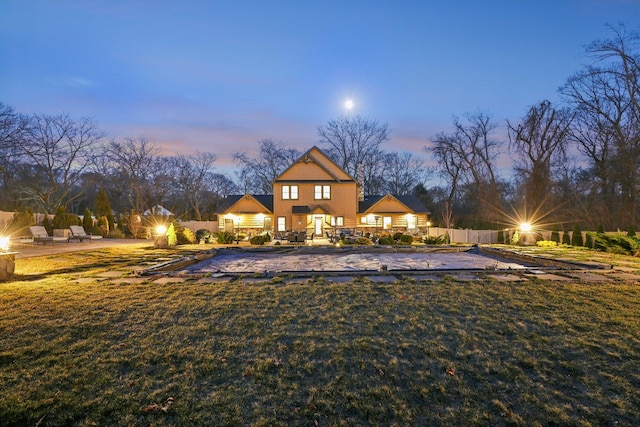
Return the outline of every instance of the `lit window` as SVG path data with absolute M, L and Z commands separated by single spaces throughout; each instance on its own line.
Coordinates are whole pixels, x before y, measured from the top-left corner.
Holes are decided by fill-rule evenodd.
M 320 200 L 324 199 L 326 200 L 331 199 L 331 186 L 329 185 L 315 185 L 314 188 L 314 199 L 316 200 Z
M 410 229 L 416 229 L 416 216 L 414 215 L 407 215 L 407 228 Z
M 286 231 L 286 217 L 278 217 L 277 219 L 277 223 L 278 231 Z
M 340 216 L 338 217 L 336 217 L 336 225 L 339 226 L 344 226 L 344 217 Z
M 387 216 L 383 217 L 383 228 L 386 229 L 391 229 L 392 225 L 392 217 L 388 217 Z
M 367 216 L 363 216 L 362 218 L 361 216 L 361 223 L 364 224 L 368 224 L 368 218 Z
M 298 185 L 291 185 L 290 188 L 290 193 L 291 199 L 297 200 L 298 198 Z
M 293 199 L 296 200 L 298 199 L 298 186 L 296 185 L 283 185 L 282 188 L 282 199 L 285 200 Z
M 286 185 L 283 185 L 282 188 L 282 198 L 283 200 L 287 200 L 290 199 L 290 186 Z

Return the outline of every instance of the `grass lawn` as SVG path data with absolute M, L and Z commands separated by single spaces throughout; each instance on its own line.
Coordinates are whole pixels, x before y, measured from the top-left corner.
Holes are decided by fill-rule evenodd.
M 30 426 L 95 425 L 185 426 L 190 425 L 338 426 L 371 425 L 397 426 L 466 425 L 527 425 L 638 426 L 640 417 L 640 285 L 631 283 L 598 284 L 540 281 L 506 282 L 484 279 L 468 282 L 446 278 L 437 281 L 378 283 L 361 280 L 336 285 L 320 278 L 304 283 L 271 282 L 246 284 L 189 282 L 160 284 L 136 280 L 130 269 L 182 250 L 108 249 L 88 253 L 18 260 L 15 280 L 0 285 L 0 425 Z M 118 272 L 131 283 L 117 279 Z

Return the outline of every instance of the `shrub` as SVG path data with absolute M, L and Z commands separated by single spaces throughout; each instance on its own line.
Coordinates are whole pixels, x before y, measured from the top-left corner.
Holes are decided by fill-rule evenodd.
M 586 233 L 585 241 L 584 246 L 590 249 L 593 249 L 594 245 L 592 234 L 588 232 L 589 233 Z
M 85 208 L 83 215 L 82 224 L 83 227 L 86 232 L 90 232 L 90 231 L 93 227 L 93 221 L 92 214 L 89 208 Z
M 53 231 L 53 227 L 52 223 L 47 214 L 46 213 L 43 219 L 42 224 L 42 225 L 47 231 L 49 235 L 52 235 Z
M 110 230 L 109 228 L 109 224 L 108 220 L 106 216 L 101 216 L 98 220 L 97 222 L 97 226 L 100 231 L 100 234 L 104 236 L 108 235 Z
M 393 234 L 393 240 L 395 241 L 400 240 L 403 235 L 403 233 L 401 232 L 397 232 Z
M 216 239 L 218 244 L 232 244 L 235 238 L 235 234 L 230 232 L 224 231 L 222 231 L 215 234 Z
M 567 231 L 563 231 L 562 240 L 562 244 L 569 245 L 571 244 L 571 239 L 569 234 Z
M 556 229 L 554 229 L 551 234 L 550 239 L 552 241 L 558 243 L 560 243 L 560 235 L 558 230 Z
M 630 237 L 635 237 L 636 235 L 635 229 L 633 225 L 630 225 L 627 231 L 627 236 Z
M 504 230 L 498 230 L 497 239 L 497 243 L 500 244 L 504 244 L 505 241 Z
M 251 237 L 249 241 L 251 245 L 264 245 L 265 241 L 265 236 L 261 235 L 258 235 Z
M 114 238 L 124 238 L 125 236 L 123 232 L 123 231 L 118 228 L 115 228 L 111 230 L 109 234 L 109 237 Z
M 599 234 L 603 234 L 605 233 L 604 228 L 602 224 L 599 224 L 597 228 L 597 233 Z
M 401 243 L 411 245 L 413 242 L 413 237 L 409 235 L 407 235 L 401 234 L 399 238 L 399 239 Z
M 448 235 L 446 234 L 442 234 L 444 235 L 436 236 L 425 236 L 423 240 L 424 243 L 428 245 L 442 245 L 447 243 Z
M 81 224 L 78 215 L 66 212 L 63 207 L 59 207 L 56 212 L 53 219 L 53 229 L 65 229 L 69 228 L 69 226 L 73 225 L 77 225 Z
M 20 236 L 26 233 L 29 226 L 34 225 L 34 217 L 32 212 L 29 208 L 23 209 L 25 210 L 15 212 L 11 219 L 9 220 L 7 225 L 7 229 L 10 234 L 14 234 Z
M 356 244 L 359 245 L 369 245 L 371 244 L 371 240 L 369 238 L 365 237 L 358 237 L 356 240 Z
M 177 235 L 176 230 L 173 223 L 171 223 L 167 229 L 166 234 L 167 238 L 167 242 L 169 246 L 175 246 L 177 243 Z
M 582 235 L 580 227 L 578 224 L 575 224 L 573 230 L 571 241 L 571 245 L 576 246 L 584 246 L 583 238 Z
M 212 243 L 213 239 L 212 233 L 208 230 L 206 229 L 200 229 L 196 231 L 195 236 L 196 240 L 199 241 L 204 241 L 204 243 Z
M 539 240 L 541 241 L 537 241 L 536 243 L 538 247 L 547 248 L 555 247 L 557 246 L 557 242 L 556 241 L 548 240 L 550 241 L 544 240 Z
M 180 227 L 178 230 L 177 234 L 178 244 L 191 244 L 196 243 L 196 236 L 194 232 L 189 228 L 185 227 Z
M 395 242 L 392 236 L 389 235 L 380 237 L 378 243 L 381 245 L 394 245 L 395 243 Z

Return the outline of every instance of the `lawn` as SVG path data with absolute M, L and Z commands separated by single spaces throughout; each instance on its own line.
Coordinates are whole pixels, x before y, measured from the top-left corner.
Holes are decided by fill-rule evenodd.
M 181 283 L 153 283 L 154 277 L 138 281 L 131 268 L 176 255 L 174 250 L 119 249 L 18 261 L 16 280 L 0 284 L 0 424 L 21 426 L 102 425 L 178 426 L 189 425 L 339 426 L 368 425 L 536 425 L 627 426 L 640 425 L 640 285 L 631 283 L 592 284 L 576 282 L 500 282 L 495 280 L 457 281 L 449 277 L 434 281 L 381 283 L 359 280 L 349 283 L 333 283 L 319 278 L 298 284 L 278 279 L 261 283 L 204 283 L 196 279 Z

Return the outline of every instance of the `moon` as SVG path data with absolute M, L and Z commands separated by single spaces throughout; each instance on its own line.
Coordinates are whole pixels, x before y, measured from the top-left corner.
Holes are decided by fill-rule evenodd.
M 347 110 L 352 110 L 354 106 L 354 104 L 353 100 L 349 99 L 347 100 L 346 100 L 344 105 Z

